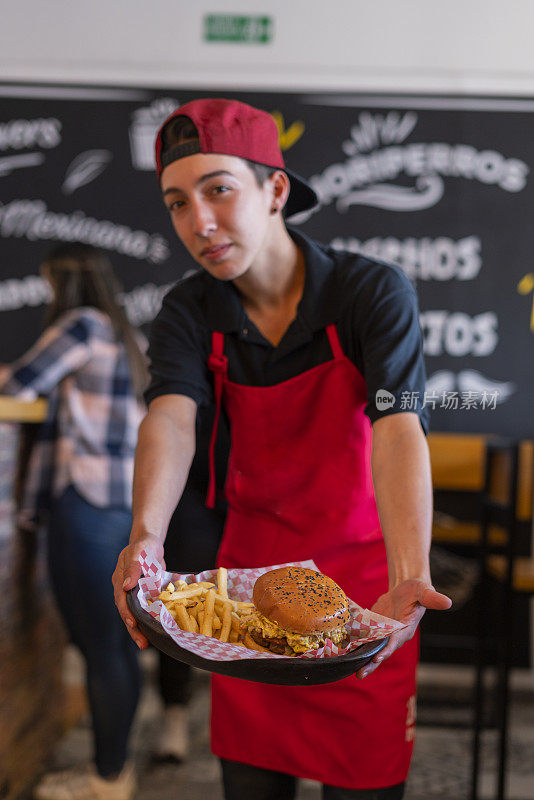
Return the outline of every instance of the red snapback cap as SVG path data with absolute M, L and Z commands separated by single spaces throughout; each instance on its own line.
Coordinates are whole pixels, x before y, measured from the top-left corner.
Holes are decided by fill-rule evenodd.
M 196 153 L 231 155 L 287 172 L 291 186 L 285 209 L 287 217 L 314 207 L 319 202 L 316 193 L 304 179 L 286 168 L 279 144 L 279 136 L 276 124 L 269 113 L 239 101 L 220 98 L 196 99 L 179 107 L 166 119 L 157 134 L 155 145 L 155 152 L 158 180 L 166 166 L 172 162 Z M 162 154 L 162 131 L 175 117 L 188 117 L 198 130 L 198 140 L 176 144 Z

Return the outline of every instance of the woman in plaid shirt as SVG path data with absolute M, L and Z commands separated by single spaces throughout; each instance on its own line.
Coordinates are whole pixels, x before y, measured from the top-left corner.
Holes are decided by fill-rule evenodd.
M 128 541 L 131 524 L 131 487 L 138 426 L 145 412 L 141 398 L 145 382 L 144 340 L 130 325 L 116 298 L 119 288 L 108 259 L 99 250 L 83 244 L 65 244 L 53 249 L 43 264 L 42 273 L 53 289 L 53 297 L 46 330 L 34 346 L 13 365 L 0 370 L 0 392 L 23 399 L 49 398 L 49 413 L 32 453 L 21 511 L 22 522 L 37 521 L 44 510 L 47 516 L 49 569 L 56 599 L 72 641 L 80 648 L 87 664 L 87 688 L 93 723 L 96 762 L 85 770 L 45 776 L 34 794 L 38 800 L 84 797 L 129 800 L 135 790 L 133 773 L 126 761 L 128 737 L 139 695 L 140 679 L 135 648 L 115 610 L 111 578 L 119 553 Z

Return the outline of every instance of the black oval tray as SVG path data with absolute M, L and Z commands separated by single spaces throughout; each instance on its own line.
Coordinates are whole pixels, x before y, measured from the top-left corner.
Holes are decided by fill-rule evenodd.
M 138 586 L 127 593 L 127 604 L 138 624 L 139 629 L 154 646 L 171 657 L 195 667 L 215 673 L 260 683 L 286 685 L 315 685 L 338 681 L 354 673 L 364 666 L 379 652 L 385 647 L 388 637 L 365 644 L 345 655 L 328 657 L 323 659 L 281 658 L 275 659 L 246 659 L 231 661 L 216 661 L 199 656 L 180 646 L 165 632 L 160 623 L 141 607 L 137 598 Z

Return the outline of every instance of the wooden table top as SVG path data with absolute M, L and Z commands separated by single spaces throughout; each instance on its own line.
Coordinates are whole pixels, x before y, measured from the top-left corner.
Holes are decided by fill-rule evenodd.
M 6 396 L 0 396 L 0 422 L 41 422 L 46 418 L 47 406 L 47 402 L 44 398 L 33 401 L 25 401 Z

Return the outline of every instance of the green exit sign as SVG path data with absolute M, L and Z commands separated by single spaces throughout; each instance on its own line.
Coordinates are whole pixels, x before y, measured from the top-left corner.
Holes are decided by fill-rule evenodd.
M 213 14 L 204 16 L 204 40 L 211 42 L 224 42 L 245 43 L 264 44 L 272 41 L 273 29 L 273 19 L 268 16 L 245 16 L 233 15 Z

